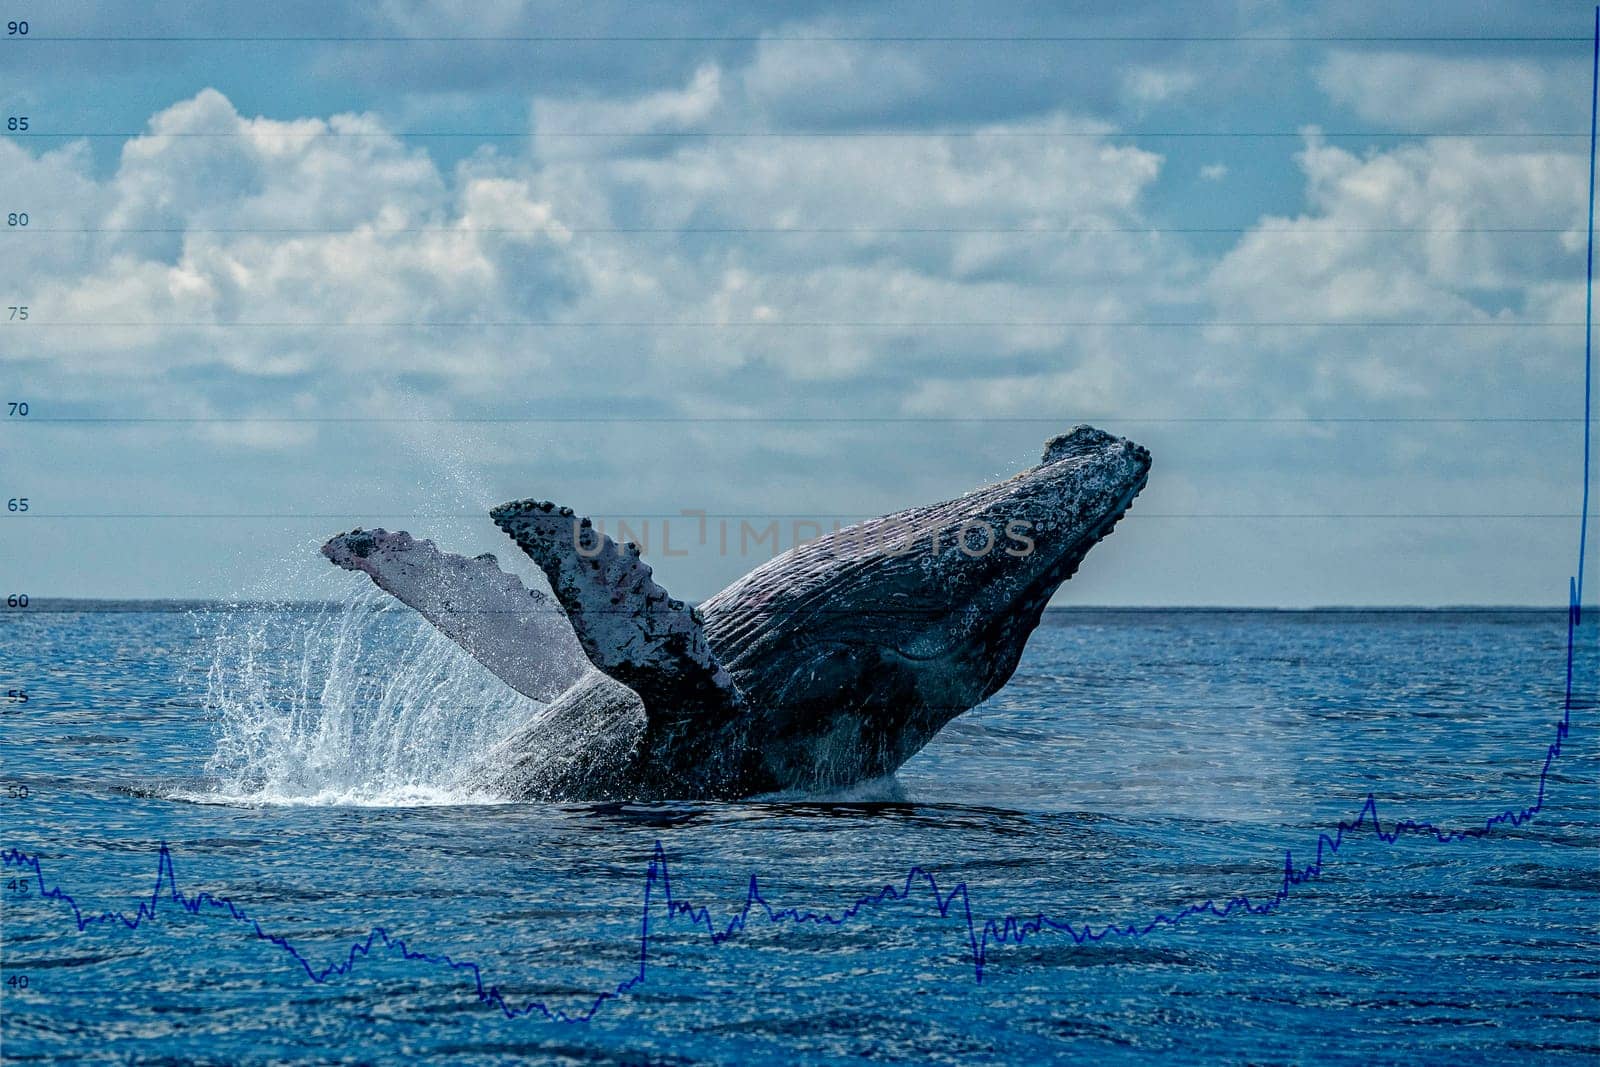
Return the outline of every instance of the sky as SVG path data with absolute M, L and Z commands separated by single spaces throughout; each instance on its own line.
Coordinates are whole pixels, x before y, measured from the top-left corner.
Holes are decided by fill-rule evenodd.
M 0 210 L 29 219 L 0 231 L 5 304 L 29 309 L 0 323 L 0 399 L 29 409 L 0 421 L 0 495 L 29 505 L 0 517 L 0 581 L 33 597 L 318 597 L 362 579 L 330 570 L 316 546 L 352 526 L 399 528 L 530 571 L 486 515 L 504 499 L 544 497 L 647 536 L 658 580 L 679 597 L 703 599 L 811 529 L 949 497 L 1034 464 L 1047 437 L 1086 421 L 1148 445 L 1155 468 L 1135 508 L 1056 599 L 1063 605 L 1563 604 L 1577 555 L 1592 8 L 1581 5 L 1205 4 L 814 3 L 436 2 L 53 4 L 1 43 L 0 113 L 29 123 L 0 140 Z

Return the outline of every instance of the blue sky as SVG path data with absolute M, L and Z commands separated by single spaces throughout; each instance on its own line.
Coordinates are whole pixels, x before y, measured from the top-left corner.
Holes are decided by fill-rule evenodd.
M 1562 603 L 1575 543 L 1579 463 L 1586 137 L 1591 9 L 1580 5 L 1122 5 L 1117 9 L 1005 4 L 557 5 L 396 1 L 369 5 L 59 5 L 31 20 L 30 41 L 5 40 L 4 114 L 30 116 L 30 137 L 0 141 L 0 201 L 31 220 L 2 234 L 6 304 L 27 303 L 29 322 L 0 322 L 0 383 L 35 421 L 0 425 L 5 497 L 29 496 L 30 512 L 0 524 L 6 583 L 42 596 L 322 595 L 339 584 L 314 547 L 355 524 L 406 528 L 458 551 L 513 553 L 483 514 L 499 500 L 538 495 L 636 526 L 690 508 L 765 523 L 850 518 L 950 496 L 1034 462 L 1045 437 L 1086 419 L 1149 445 L 1157 465 L 1137 508 L 1062 594 L 1068 604 Z M 656 564 L 662 583 L 686 598 L 706 597 L 763 557 L 698 548 Z M 209 418 L 210 422 L 43 422 L 68 417 Z

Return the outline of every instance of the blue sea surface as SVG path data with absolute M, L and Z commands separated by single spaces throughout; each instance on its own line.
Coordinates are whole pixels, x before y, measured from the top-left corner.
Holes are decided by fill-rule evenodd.
M 1567 630 L 1564 611 L 1313 612 L 1075 611 L 1049 613 L 1008 687 L 948 727 L 897 776 L 839 796 L 644 805 L 476 803 L 458 771 L 529 709 L 408 615 L 359 603 L 320 609 L 88 610 L 46 604 L 0 616 L 5 682 L 29 693 L 3 717 L 4 829 L 5 867 L 2 1048 L 5 1062 L 392 1063 L 1137 1062 L 1588 1062 L 1600 1057 L 1600 782 L 1594 694 L 1600 671 L 1591 615 L 1580 631 L 1573 724 L 1537 819 L 1465 841 L 1354 832 L 1321 873 L 1267 914 L 1196 915 L 1145 935 L 1084 942 L 1057 930 L 987 947 L 980 984 L 963 900 L 978 922 L 1045 915 L 1078 929 L 1139 924 L 1205 900 L 1271 899 L 1283 883 L 1287 849 L 1298 867 L 1373 795 L 1383 824 L 1413 818 L 1456 830 L 1532 804 L 1564 701 Z M 673 901 L 709 909 L 709 925 L 723 932 L 756 893 L 772 906 L 842 916 L 855 901 L 897 889 L 839 922 L 769 922 L 762 907 L 726 940 L 663 903 L 667 872 Z M 178 891 L 230 899 L 249 919 L 207 904 L 192 914 L 156 886 L 165 842 Z M 68 900 L 42 892 L 30 860 L 89 917 L 157 903 L 135 930 L 116 919 L 79 928 Z M 321 982 L 253 920 L 320 970 L 347 962 L 378 926 L 394 939 Z M 648 921 L 644 978 L 579 1022 L 551 1022 L 528 1003 L 578 1016 L 640 972 L 643 922 Z M 942 915 L 918 867 L 963 896 Z M 499 999 L 480 998 L 475 973 L 437 960 L 472 961 Z

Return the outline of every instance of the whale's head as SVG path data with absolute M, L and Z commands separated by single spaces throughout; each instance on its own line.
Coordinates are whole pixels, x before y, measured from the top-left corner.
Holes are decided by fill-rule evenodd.
M 828 783 L 891 771 L 929 740 L 945 722 L 991 695 L 1009 679 L 1049 599 L 1125 512 L 1148 478 L 1151 454 L 1141 446 L 1087 425 L 1048 440 L 1040 463 L 1002 482 L 982 487 L 957 498 L 858 524 L 798 547 L 767 563 L 702 605 L 707 638 L 773 736 L 762 748 L 778 760 L 812 760 L 811 773 L 788 766 L 779 777 Z

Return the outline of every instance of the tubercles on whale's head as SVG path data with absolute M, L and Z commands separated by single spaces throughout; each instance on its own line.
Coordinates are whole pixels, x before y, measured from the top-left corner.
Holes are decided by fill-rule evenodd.
M 368 531 L 357 527 L 352 530 L 329 539 L 321 548 L 321 554 L 341 567 L 360 569 L 359 561 L 365 560 L 382 544 L 393 536 L 410 537 L 406 534 L 392 535 L 381 527 Z
M 1080 424 L 1069 431 L 1051 438 L 1046 442 L 1040 465 L 1046 465 L 1065 459 L 1088 455 L 1105 448 L 1116 445 L 1121 439 L 1087 424 Z
M 1146 482 L 1152 462 L 1145 447 L 1090 426 L 1081 425 L 1046 442 L 1039 464 L 1004 482 L 978 489 L 953 502 L 927 510 L 950 533 L 948 542 L 961 549 L 973 543 L 972 529 L 1000 531 L 995 548 L 985 553 L 942 554 L 932 571 L 935 581 L 925 586 L 922 595 L 944 609 L 934 613 L 935 624 L 900 648 L 912 655 L 964 649 L 978 661 L 968 663 L 997 687 L 1010 673 L 1023 644 L 1055 590 L 1070 578 L 1091 548 L 1109 534 Z

